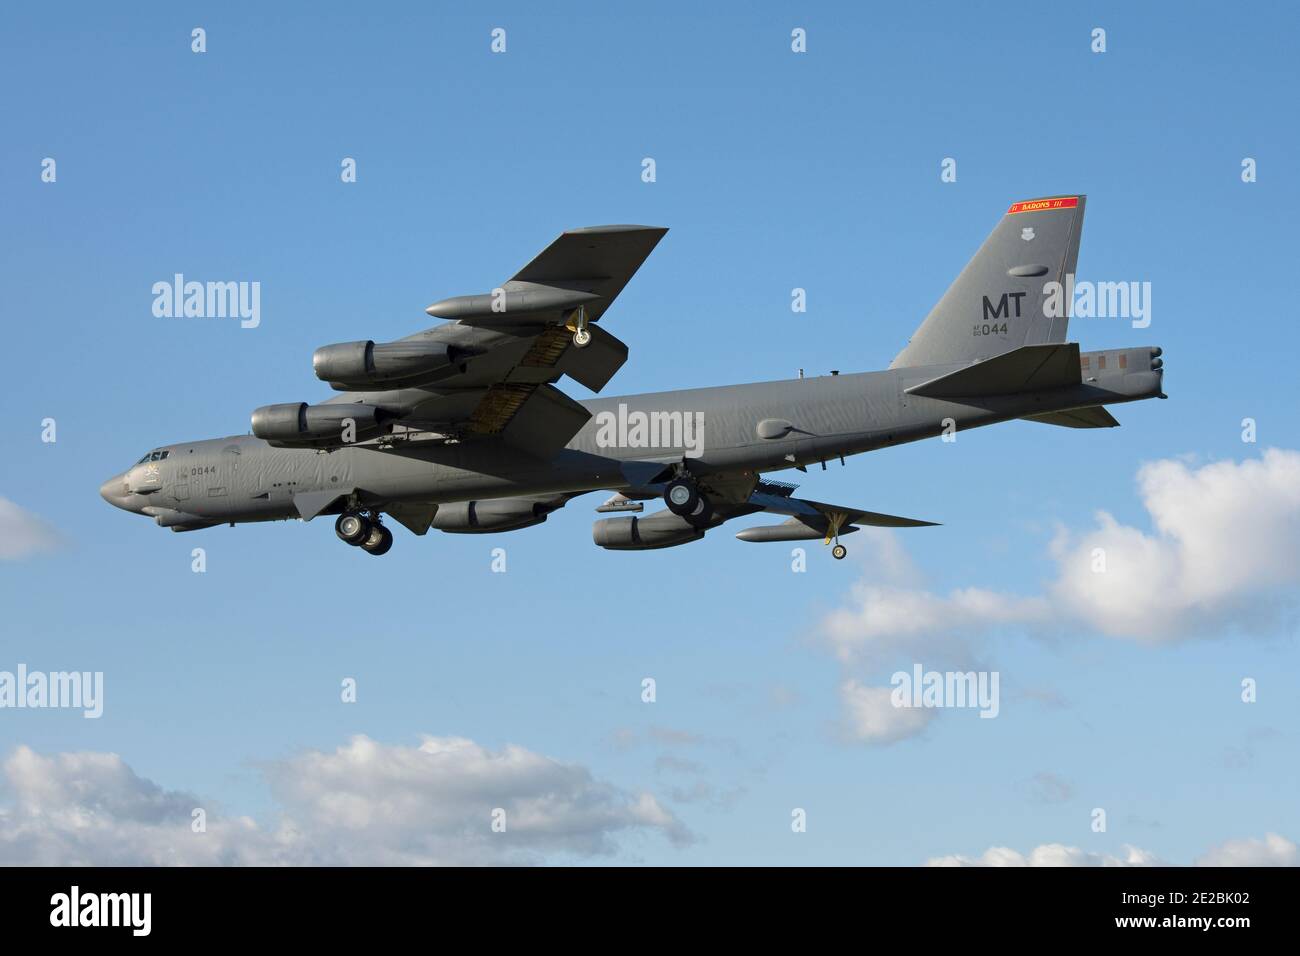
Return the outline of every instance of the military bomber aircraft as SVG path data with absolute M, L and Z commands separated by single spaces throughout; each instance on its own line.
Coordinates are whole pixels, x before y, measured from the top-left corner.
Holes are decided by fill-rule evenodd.
M 1066 337 L 1069 307 L 1060 303 L 1060 284 L 1073 283 L 1086 197 L 1073 195 L 1015 202 L 886 370 L 575 401 L 555 386 L 564 375 L 599 393 L 628 358 L 628 347 L 597 323 L 668 230 L 640 225 L 567 230 L 504 284 L 486 294 L 444 298 L 424 310 L 441 324 L 394 342 L 357 341 L 320 347 L 312 355 L 316 377 L 341 393 L 323 402 L 270 404 L 252 412 L 250 435 L 160 445 L 100 488 L 109 503 L 178 532 L 248 522 L 335 516 L 338 539 L 376 556 L 388 552 L 394 540 L 386 516 L 413 532 L 492 533 L 535 526 L 581 493 L 613 491 L 594 527 L 595 544 L 611 550 L 644 550 L 682 545 L 737 517 L 769 512 L 787 520 L 740 531 L 736 537 L 752 542 L 824 539 L 837 559 L 846 553 L 839 539 L 863 526 L 916 527 L 934 523 L 797 498 L 794 486 L 765 475 L 1017 418 L 1076 429 L 1117 426 L 1106 405 L 1163 397 L 1161 348 L 1135 347 L 1081 353 Z M 640 517 L 645 502 L 663 498 L 665 509 Z

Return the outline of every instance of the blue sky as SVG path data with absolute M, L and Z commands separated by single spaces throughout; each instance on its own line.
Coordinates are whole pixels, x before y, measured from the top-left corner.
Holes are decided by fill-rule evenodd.
M 1291 284 L 1297 207 L 1294 9 L 1185 5 L 1174 15 L 1121 3 L 1058 11 L 1039 4 L 705 8 L 695 5 L 522 4 L 260 5 L 25 5 L 2 13 L 0 204 L 9 412 L 0 419 L 0 494 L 58 538 L 55 546 L 0 563 L 0 668 L 103 670 L 106 714 L 93 722 L 72 711 L 0 711 L 0 752 L 114 753 L 139 776 L 270 828 L 287 811 L 266 770 L 362 734 L 392 748 L 418 745 L 420 735 L 469 738 L 493 753 L 510 744 L 580 767 L 621 794 L 650 793 L 694 838 L 674 842 L 652 825 L 618 828 L 607 855 L 548 849 L 539 858 L 563 862 L 918 864 L 935 857 L 1059 843 L 1116 856 L 1126 844 L 1183 864 L 1226 840 L 1300 835 L 1297 783 L 1292 538 L 1209 537 L 1210 566 L 1269 556 L 1265 570 L 1218 597 L 1154 595 L 1177 633 L 1136 641 L 1085 612 L 999 625 L 953 617 L 936 638 L 1003 676 L 1000 718 L 942 712 L 920 734 L 880 747 L 845 730 L 844 682 L 881 683 L 910 653 L 844 662 L 827 636 L 827 616 L 855 605 L 855 584 L 943 596 L 965 587 L 1028 600 L 1057 592 L 1053 539 L 1087 537 L 1103 510 L 1124 526 L 1158 537 L 1136 478 L 1146 462 L 1233 463 L 1218 515 L 1295 504 L 1247 467 L 1265 448 L 1298 449 Z M 633 355 L 606 391 L 616 394 L 885 367 L 1012 201 L 1061 192 L 1088 194 L 1079 278 L 1152 283 L 1152 325 L 1080 318 L 1070 332 L 1084 349 L 1162 345 L 1170 400 L 1115 408 L 1123 428 L 1085 432 L 1018 423 L 850 459 L 847 468 L 784 474 L 812 498 L 941 521 L 944 527 L 848 541 L 848 562 L 810 548 L 807 573 L 791 573 L 789 547 L 741 544 L 727 527 L 686 548 L 609 554 L 591 544 L 592 494 L 533 529 L 495 537 L 405 534 L 382 562 L 339 546 L 327 521 L 173 534 L 106 506 L 97 488 L 155 444 L 246 432 L 254 406 L 326 397 L 309 366 L 312 349 L 329 342 L 396 338 L 427 326 L 425 304 L 494 287 L 565 228 L 619 221 L 672 227 L 604 321 Z M 151 287 L 174 275 L 262 283 L 262 325 L 153 317 Z M 1241 678 L 1259 679 L 1258 703 L 1239 702 Z M 1168 496 L 1200 527 L 1176 477 Z M 358 680 L 358 703 L 339 703 L 342 678 Z M 793 287 L 807 289 L 808 313 L 790 312 Z M 507 549 L 508 573 L 490 572 L 493 547 Z M 208 572 L 191 573 L 191 548 L 206 548 Z M 790 52 L 793 28 L 807 29 L 808 53 Z M 193 27 L 207 29 L 207 53 L 190 52 Z M 357 183 L 339 181 L 343 157 L 357 160 Z M 1242 158 L 1258 160 L 1258 182 L 1241 182 Z M 494 27 L 507 30 L 507 53 L 489 52 Z M 957 183 L 939 181 L 944 157 L 957 159 Z M 808 810 L 807 833 L 790 832 L 794 807 Z M 1092 28 L 1107 29 L 1107 52 L 1090 52 Z M 57 160 L 57 183 L 41 182 L 42 158 Z M 1257 420 L 1258 443 L 1242 443 L 1244 417 Z M 641 703 L 642 678 L 657 681 L 656 703 Z M 1094 834 L 1088 813 L 1101 806 L 1110 826 Z M 44 418 L 57 420 L 57 443 L 40 441 Z M 657 182 L 641 181 L 642 158 L 655 158 Z

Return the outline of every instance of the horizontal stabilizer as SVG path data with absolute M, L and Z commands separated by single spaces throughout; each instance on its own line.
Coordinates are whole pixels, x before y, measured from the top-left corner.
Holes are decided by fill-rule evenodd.
M 1033 421 L 1070 428 L 1102 428 L 1117 427 L 1121 424 L 1102 406 L 1090 406 L 1083 408 L 1024 416 L 1024 420 Z
M 971 398 L 1013 394 L 1080 385 L 1082 381 L 1078 343 L 1052 343 L 1023 346 L 905 389 L 908 394 L 941 399 Z

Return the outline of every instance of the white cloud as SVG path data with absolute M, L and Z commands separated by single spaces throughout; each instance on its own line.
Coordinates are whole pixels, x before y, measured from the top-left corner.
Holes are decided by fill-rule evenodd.
M 1282 596 L 1277 591 L 1300 584 L 1300 451 L 1268 448 L 1259 459 L 1214 462 L 1195 469 L 1176 459 L 1145 464 L 1138 473 L 1139 492 L 1155 531 L 1149 533 L 1120 523 L 1107 513 L 1098 514 L 1098 526 L 1088 534 L 1060 537 L 1053 547 L 1059 573 L 1050 590 L 1070 614 L 1104 633 L 1147 641 L 1162 641 L 1234 627 L 1256 628 L 1268 625 Z M 1093 551 L 1104 549 L 1106 571 L 1092 571 Z
M 1144 464 L 1138 474 L 1139 492 L 1155 531 L 1149 532 L 1121 523 L 1103 511 L 1094 530 L 1077 534 L 1062 532 L 1050 546 L 1057 573 L 1041 596 L 1023 597 L 973 588 L 957 589 L 944 596 L 920 587 L 862 582 L 852 589 L 848 607 L 828 614 L 821 627 L 836 656 L 847 663 L 879 667 L 903 653 L 912 661 L 943 660 L 960 667 L 968 662 L 970 638 L 1002 627 L 1052 628 L 1073 621 L 1113 636 L 1155 643 L 1238 628 L 1257 629 L 1269 625 L 1300 582 L 1300 451 L 1267 449 L 1259 459 L 1217 462 L 1194 468 L 1173 459 Z M 1095 571 L 1098 548 L 1104 558 L 1104 571 Z
M 865 686 L 853 679 L 841 683 L 840 694 L 849 734 L 857 741 L 869 744 L 885 745 L 917 735 L 927 727 L 936 712 L 931 709 L 916 707 L 895 707 L 891 699 L 893 688 Z
M 618 836 L 656 832 L 678 845 L 692 840 L 684 826 L 649 793 L 631 793 L 594 779 L 588 770 L 511 745 L 492 752 L 465 738 L 424 737 L 418 747 L 382 744 L 358 735 L 332 752 L 309 751 L 262 767 L 281 808 L 281 818 L 269 829 L 245 817 L 224 817 L 193 795 L 164 789 L 138 776 L 115 754 L 79 753 L 44 756 L 21 746 L 2 764 L 8 805 L 0 810 L 0 863 L 48 865 L 283 864 L 341 865 L 521 863 L 541 862 L 554 855 L 607 855 L 619 851 Z M 206 809 L 207 833 L 191 832 L 192 810 Z M 492 815 L 495 808 L 505 809 L 506 832 L 492 832 Z
M 192 810 L 205 805 L 190 794 L 165 790 L 135 774 L 115 753 L 67 753 L 46 757 L 20 745 L 0 766 L 7 806 L 0 809 L 0 863 L 7 865 L 75 865 L 258 864 L 275 862 L 276 842 L 247 819 L 215 819 L 210 814 L 207 834 L 191 833 Z
M 979 666 L 980 638 L 1011 627 L 1045 634 L 1071 625 L 1144 642 L 1169 642 L 1196 635 L 1260 629 L 1277 622 L 1279 611 L 1289 608 L 1300 580 L 1300 451 L 1268 449 L 1256 460 L 1214 462 L 1197 468 L 1176 460 L 1159 460 L 1140 467 L 1137 485 L 1153 531 L 1125 525 L 1103 511 L 1094 530 L 1075 534 L 1060 532 L 1049 548 L 1056 572 L 1039 595 L 1021 596 L 974 588 L 958 588 L 945 595 L 928 590 L 892 532 L 876 531 L 862 579 L 851 590 L 846 606 L 824 616 L 818 637 L 854 676 L 903 665 L 966 670 Z M 918 734 L 930 717 L 889 707 L 888 690 L 847 679 L 839 688 L 849 732 L 863 743 L 888 743 Z M 1104 557 L 1104 570 L 1096 571 L 1098 550 Z
M 36 554 L 53 550 L 60 542 L 58 534 L 41 519 L 4 497 L 0 497 L 0 560 L 17 560 Z
M 978 857 L 955 855 L 933 858 L 927 861 L 927 866 L 946 867 L 1131 867 L 1159 865 L 1158 859 L 1150 852 L 1127 845 L 1122 847 L 1122 856 L 1090 852 L 1062 844 L 1053 843 L 1036 846 L 1027 855 L 1006 847 L 991 847 Z
M 1300 866 L 1300 850 L 1294 842 L 1274 833 L 1268 833 L 1262 840 L 1252 838 L 1229 840 L 1212 848 L 1196 860 L 1196 864 L 1202 866 L 1250 866 L 1293 867 Z
M 1156 855 L 1148 851 L 1128 845 L 1122 847 L 1120 856 L 1084 851 L 1077 847 L 1052 843 L 1037 846 L 1025 854 L 1006 847 L 991 847 L 979 856 L 948 855 L 927 860 L 927 866 L 995 867 L 1002 866 L 1055 867 L 1122 866 L 1156 866 L 1165 865 Z M 1264 839 L 1230 840 L 1216 846 L 1195 861 L 1196 866 L 1300 866 L 1300 850 L 1294 842 L 1270 832 Z
M 1048 603 L 1042 598 L 1021 599 L 975 588 L 957 590 L 944 597 L 919 588 L 860 583 L 853 587 L 849 607 L 832 612 L 823 620 L 823 630 L 839 660 L 867 667 L 883 666 L 904 653 L 908 660 L 949 663 L 960 667 L 971 662 L 967 637 L 996 626 L 1033 624 L 1047 617 Z
M 358 735 L 332 753 L 310 752 L 270 767 L 268 775 L 275 793 L 313 846 L 332 846 L 341 863 L 500 862 L 553 851 L 590 855 L 613 852 L 612 833 L 633 828 L 657 829 L 678 843 L 690 840 L 685 828 L 648 793 L 633 795 L 594 780 L 588 770 L 511 745 L 492 753 L 469 739 L 424 737 L 419 747 L 388 746 Z M 494 807 L 506 810 L 506 833 L 495 833 L 489 828 Z

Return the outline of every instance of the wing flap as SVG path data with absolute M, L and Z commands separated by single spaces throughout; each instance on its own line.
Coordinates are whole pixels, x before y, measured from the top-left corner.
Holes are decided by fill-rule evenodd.
M 589 327 L 592 339 L 588 346 L 580 349 L 569 345 L 558 358 L 555 367 L 561 374 L 566 374 L 593 392 L 600 392 L 627 360 L 629 353 L 629 347 L 616 337 L 598 326 Z M 570 340 L 569 332 L 564 331 L 566 346 Z
M 551 385 L 503 384 L 491 386 L 470 417 L 468 424 L 469 432 L 485 436 L 499 436 L 504 441 L 538 458 L 549 459 L 562 449 L 590 418 L 592 413 Z

